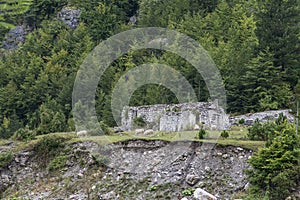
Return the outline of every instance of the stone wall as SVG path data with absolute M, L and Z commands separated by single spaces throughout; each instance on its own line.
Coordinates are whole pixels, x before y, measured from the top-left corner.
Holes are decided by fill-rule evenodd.
M 155 105 L 132 107 L 125 107 L 122 112 L 122 129 L 127 131 L 132 130 L 138 128 L 134 122 L 135 118 L 142 118 L 147 125 L 142 128 L 151 129 L 155 131 L 177 131 L 194 130 L 195 126 L 202 127 L 206 129 L 215 130 L 224 130 L 229 128 L 229 119 L 227 114 L 223 111 L 225 110 L 218 105 L 217 100 L 213 102 L 204 102 L 188 103 L 167 105 L 163 104 Z
M 240 125 L 239 121 L 243 119 L 244 123 L 241 125 L 252 126 L 256 119 L 257 119 L 262 123 L 268 122 L 269 121 L 273 121 L 279 117 L 280 113 L 287 117 L 289 122 L 294 122 L 295 119 L 293 115 L 291 113 L 290 115 L 290 110 L 276 110 L 272 111 L 268 111 L 255 113 L 249 113 L 244 115 L 234 116 L 230 117 L 229 121 L 231 126 L 233 126 Z

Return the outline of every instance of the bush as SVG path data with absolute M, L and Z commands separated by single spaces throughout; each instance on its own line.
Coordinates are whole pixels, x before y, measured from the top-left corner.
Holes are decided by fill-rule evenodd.
M 229 136 L 229 132 L 225 130 L 224 129 L 221 133 L 221 137 L 226 138 L 230 137 Z
M 241 125 L 245 123 L 245 119 L 243 118 L 241 119 L 237 122 Z
M 265 140 L 264 133 L 263 129 L 264 131 L 263 125 L 258 121 L 260 120 L 256 119 L 253 125 L 251 126 L 253 127 L 248 128 L 248 133 L 247 135 L 250 140 Z
M 102 121 L 100 122 L 100 126 L 102 130 L 105 135 L 108 135 L 112 134 L 112 131 L 109 126 Z
M 199 130 L 198 135 L 198 139 L 204 139 L 205 135 L 207 134 L 205 130 L 204 129 L 200 129 L 202 130 Z
M 280 132 L 282 129 L 282 124 L 279 124 L 279 125 L 273 122 L 268 122 L 263 124 L 256 120 L 253 125 L 253 126 L 248 129 L 248 133 L 247 135 L 250 140 L 254 140 L 267 141 L 267 142 L 277 136 L 276 132 Z M 285 121 L 284 123 L 286 123 Z M 284 127 L 284 124 L 283 125 Z
M 102 120 L 101 122 L 96 124 L 91 128 L 87 129 L 89 130 L 88 132 L 90 136 L 108 135 L 112 134 L 113 132 L 107 124 L 105 124 Z
M 7 152 L 0 155 L 0 168 L 1 168 L 7 165 L 13 160 L 13 156 L 12 152 Z
M 93 158 L 99 166 L 107 166 L 109 162 L 109 159 L 105 156 L 98 153 L 96 153 L 92 154 L 92 156 Z
M 273 136 L 269 138 L 268 143 L 265 148 L 259 150 L 257 154 L 251 157 L 249 161 L 253 169 L 248 170 L 249 179 L 251 183 L 255 189 L 257 193 L 262 193 L 271 199 L 285 199 L 291 192 L 291 188 L 292 188 L 299 184 L 300 174 L 300 151 L 299 144 L 300 146 L 299 138 L 296 134 L 295 127 L 291 124 L 285 123 L 280 125 L 281 131 L 275 131 Z M 277 125 L 274 122 L 273 125 Z
M 42 160 L 41 164 L 44 168 L 50 160 L 54 157 L 60 153 L 65 145 L 65 141 L 66 141 L 72 138 L 70 137 L 65 137 L 53 135 L 48 135 L 44 137 L 36 144 L 35 143 L 34 149 L 36 156 Z
M 290 169 L 284 170 L 277 175 L 273 178 L 271 179 L 272 187 L 270 187 L 270 195 L 272 199 L 284 199 L 288 196 L 289 196 L 291 192 L 291 188 L 293 188 L 298 187 L 296 186 L 300 184 L 300 166 L 295 166 Z
M 258 119 L 256 119 L 253 125 L 253 126 L 248 129 L 248 135 L 247 135 L 250 140 L 257 140 L 266 141 L 266 146 L 269 146 L 272 140 L 276 137 L 280 135 L 280 131 L 281 133 L 286 127 L 288 123 L 287 118 L 281 113 L 278 118 L 275 122 L 271 122 L 263 123 L 265 124 L 260 123 Z
M 136 117 L 135 119 L 134 117 L 133 123 L 134 121 L 134 125 L 138 127 L 142 127 L 146 126 L 146 123 L 142 117 Z
M 185 196 L 192 196 L 195 190 L 193 189 L 186 189 L 182 191 L 181 194 Z
M 13 140 L 24 141 L 29 141 L 35 139 L 36 133 L 33 131 L 28 129 L 30 128 L 26 127 L 24 128 L 18 129 L 14 134 L 12 137 Z
M 63 155 L 55 157 L 53 160 L 52 159 L 47 168 L 49 171 L 53 171 L 58 170 L 64 167 L 69 157 L 68 155 Z

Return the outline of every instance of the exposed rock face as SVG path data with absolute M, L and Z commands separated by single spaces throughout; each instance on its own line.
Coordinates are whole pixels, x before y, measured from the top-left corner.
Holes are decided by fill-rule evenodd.
M 217 100 L 214 102 L 204 102 L 190 103 L 167 105 L 162 104 L 158 105 L 131 107 L 124 108 L 122 112 L 122 128 L 125 130 L 132 130 L 135 128 L 134 119 L 141 117 L 146 123 L 146 129 L 152 129 L 155 131 L 178 131 L 193 130 L 196 124 L 208 129 L 223 130 L 228 129 L 229 125 L 229 121 L 228 117 L 222 108 L 218 106 Z
M 14 50 L 18 49 L 18 47 L 24 43 L 26 35 L 28 34 L 27 30 L 25 25 L 21 26 L 18 26 L 13 29 L 10 30 L 2 44 L 2 48 L 5 50 Z
M 252 154 L 251 150 L 244 149 L 231 146 L 226 147 L 192 142 L 176 142 L 172 143 L 161 141 L 132 140 L 103 146 L 93 142 L 85 142 L 72 144 L 67 162 L 59 172 L 52 174 L 44 168 L 39 167 L 39 158 L 36 158 L 33 151 L 22 151 L 15 155 L 14 160 L 6 167 L 0 168 L 0 196 L 5 190 L 12 191 L 18 191 L 20 197 L 35 199 L 41 198 L 50 199 L 98 199 L 178 199 L 185 188 L 201 188 L 219 198 L 227 198 L 231 199 L 233 193 L 243 189 L 247 182 L 244 169 L 249 167 L 246 161 Z M 106 162 L 106 169 L 95 164 L 104 158 L 108 159 Z M 155 186 L 153 190 L 149 189 L 151 186 Z M 96 155 L 100 155 L 95 160 Z
M 81 10 L 79 9 L 73 9 L 68 7 L 64 7 L 58 14 L 59 18 L 61 18 L 63 22 L 72 28 L 73 30 L 76 29 L 79 24 L 80 20 L 79 21 L 79 17 Z
M 175 183 L 179 182 L 189 187 L 200 187 L 221 198 L 229 198 L 236 191 L 242 190 L 247 183 L 247 177 L 244 172 L 244 169 L 249 167 L 247 160 L 252 155 L 252 151 L 237 147 L 228 146 L 228 147 L 217 146 L 213 147 L 212 144 L 207 144 L 188 142 L 179 142 L 171 143 L 159 141 L 133 141 L 125 143 L 119 143 L 120 146 L 110 154 L 110 158 L 115 161 L 109 164 L 110 168 L 126 174 L 131 174 L 135 179 L 139 180 L 150 175 L 151 185 L 163 185 L 169 183 Z
M 268 111 L 256 113 L 250 113 L 248 114 L 231 117 L 230 117 L 229 121 L 231 126 L 239 125 L 239 121 L 243 119 L 244 121 L 243 125 L 249 126 L 253 125 L 253 124 L 257 118 L 261 123 L 269 122 L 267 121 L 273 121 L 279 117 L 280 113 L 287 117 L 289 122 L 294 122 L 295 118 L 294 117 L 290 112 L 289 110 L 276 110 L 274 111 Z

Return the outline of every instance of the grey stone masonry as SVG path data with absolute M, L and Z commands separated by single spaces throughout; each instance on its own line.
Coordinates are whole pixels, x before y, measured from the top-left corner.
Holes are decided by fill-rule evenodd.
M 164 104 L 152 105 L 133 107 L 124 107 L 122 114 L 122 129 L 126 131 L 135 130 L 133 129 L 139 128 L 135 122 L 135 118 L 142 118 L 146 125 L 142 128 L 148 129 L 152 129 L 155 131 L 167 131 L 174 132 L 179 131 L 194 130 L 195 126 L 202 127 L 205 129 L 214 130 L 224 130 L 229 128 L 229 116 L 225 112 L 223 108 L 218 105 L 218 100 L 213 102 L 200 102 L 192 103 L 174 104 L 168 105 Z
M 244 115 L 234 116 L 230 117 L 229 121 L 231 126 L 241 125 L 252 126 L 256 119 L 258 119 L 261 123 L 265 123 L 271 121 L 273 121 L 277 119 L 281 113 L 285 116 L 286 116 L 288 121 L 290 122 L 294 122 L 295 118 L 290 112 L 290 110 L 271 110 L 273 111 L 269 111 L 254 113 L 249 113 Z M 239 120 L 243 120 L 245 122 L 241 124 L 240 123 L 241 121 Z

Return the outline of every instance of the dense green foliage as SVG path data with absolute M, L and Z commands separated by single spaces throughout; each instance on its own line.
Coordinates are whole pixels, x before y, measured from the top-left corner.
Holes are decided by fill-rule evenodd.
M 5 1 L 1 1 L 0 8 L 1 13 L 0 14 L 0 26 L 3 27 L 10 28 L 14 27 L 15 24 L 18 23 L 18 19 L 21 15 L 27 11 L 32 3 L 32 0 L 3 0 Z
M 261 198 L 263 197 L 276 200 L 285 199 L 299 183 L 300 177 L 300 142 L 299 137 L 296 133 L 295 128 L 292 124 L 286 123 L 286 121 L 279 125 L 281 130 L 279 131 L 275 130 L 271 131 L 274 136 L 272 139 L 270 139 L 265 148 L 259 150 L 257 154 L 252 157 L 249 161 L 252 167 L 252 169 L 248 171 L 250 180 L 252 186 L 250 191 L 255 194 L 259 194 Z M 276 126 L 274 129 L 278 129 Z
M 7 166 L 13 159 L 13 153 L 11 152 L 5 152 L 7 153 L 2 153 L 0 156 L 0 168 Z
M 22 16 L 29 8 L 32 3 L 32 0 L 3 0 L 5 1 L 1 1 L 0 8 L 0 41 L 2 41 L 3 40 L 5 35 L 9 30 L 10 29 L 15 27 L 15 25 L 19 25 L 21 21 L 22 17 Z
M 35 152 L 35 157 L 39 159 L 41 168 L 42 167 L 46 167 L 51 160 L 57 156 L 63 151 L 66 144 L 64 143 L 67 141 L 71 139 L 73 137 L 67 137 L 52 135 L 47 135 L 41 139 L 34 145 L 33 149 Z M 62 158 L 56 158 L 59 160 L 55 160 L 52 162 L 57 162 L 61 163 L 63 162 Z M 55 165 L 55 163 L 51 163 L 54 165 Z
M 206 135 L 207 137 L 207 134 L 205 130 L 204 129 L 200 129 L 198 133 L 198 139 L 204 139 L 205 137 Z
M 287 117 L 280 113 L 279 117 L 273 122 L 272 122 L 261 123 L 257 118 L 254 123 L 251 127 L 248 128 L 248 138 L 251 140 L 260 140 L 268 142 L 265 144 L 268 146 L 273 140 L 277 135 L 277 133 L 278 133 L 282 132 L 284 128 L 286 128 L 287 121 Z
M 229 137 L 229 132 L 225 130 L 222 131 L 220 136 L 223 138 L 225 138 L 225 139 Z
M 13 134 L 12 139 L 20 141 L 29 141 L 35 139 L 35 135 L 36 135 L 35 131 L 31 130 L 30 131 L 28 127 L 24 127 L 26 128 L 21 128 L 19 129 Z
M 230 0 L 226 1 L 216 0 L 211 1 L 181 0 L 164 1 L 138 0 L 105 1 L 95 0 L 88 1 L 78 0 L 35 0 L 30 4 L 24 3 L 30 1 L 21 1 L 13 7 L 14 12 L 7 12 L 7 14 L 16 16 L 14 21 L 8 21 L 2 5 L 3 20 L 16 25 L 24 23 L 31 27 L 33 31 L 28 35 L 24 44 L 17 50 L 10 52 L 3 51 L 0 60 L 0 137 L 9 138 L 18 130 L 27 126 L 29 130 L 35 130 L 37 134 L 46 134 L 52 132 L 71 131 L 75 129 L 72 114 L 72 90 L 77 71 L 82 62 L 95 46 L 109 37 L 124 30 L 138 27 L 159 26 L 177 30 L 188 35 L 194 39 L 206 49 L 217 65 L 224 80 L 228 99 L 228 111 L 232 113 L 240 113 L 285 108 L 294 108 L 294 102 L 289 101 L 293 96 L 299 99 L 299 84 L 297 85 L 300 75 L 299 54 L 299 5 L 297 0 L 239 1 Z M 111 97 L 112 89 L 121 76 L 130 69 L 145 63 L 159 63 L 171 66 L 185 76 L 193 87 L 199 101 L 209 101 L 209 93 L 202 77 L 189 62 L 170 52 L 155 51 L 150 49 L 141 51 L 132 51 L 115 61 L 105 72 L 97 89 L 96 100 L 96 109 L 98 120 L 109 126 L 115 125 L 111 112 Z M 160 103 L 178 103 L 177 99 L 170 90 L 160 85 L 151 84 L 142 87 L 135 91 L 131 99 L 131 105 L 153 104 Z M 79 26 L 74 30 L 69 27 L 58 18 L 58 12 L 65 6 L 81 9 Z M 131 16 L 136 16 L 137 23 L 133 25 L 130 21 Z M 77 107 L 81 106 L 79 102 Z

